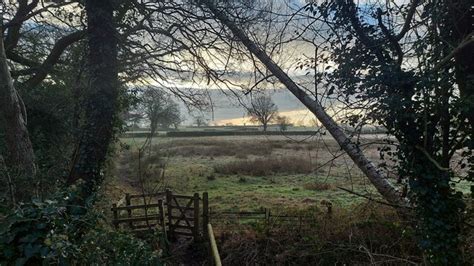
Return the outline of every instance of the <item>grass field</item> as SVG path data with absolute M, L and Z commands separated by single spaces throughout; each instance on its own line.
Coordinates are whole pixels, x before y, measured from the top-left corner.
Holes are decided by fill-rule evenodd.
M 137 189 L 143 184 L 146 191 L 160 190 L 167 186 L 177 193 L 190 194 L 197 192 L 209 192 L 211 208 L 217 210 L 252 210 L 264 207 L 274 210 L 293 209 L 303 209 L 320 206 L 320 201 L 331 201 L 334 207 L 348 207 L 367 200 L 337 188 L 342 187 L 377 199 L 377 194 L 367 180 L 351 161 L 339 148 L 335 141 L 328 137 L 296 136 L 292 137 L 278 136 L 228 136 L 224 137 L 178 138 L 154 138 L 152 147 L 141 152 L 142 160 L 138 171 L 138 150 L 145 140 L 126 138 L 121 141 L 130 147 L 123 152 L 120 162 L 122 170 L 120 174 Z M 361 140 L 367 155 L 374 160 L 378 159 L 377 145 L 368 143 L 381 141 L 371 135 L 370 138 Z M 137 175 L 142 172 L 140 179 Z
M 257 221 L 242 221 L 235 217 L 213 222 L 225 265 L 242 265 L 244 260 L 248 265 L 282 265 L 291 260 L 295 265 L 370 264 L 391 265 L 418 264 L 422 263 L 421 251 L 417 248 L 414 231 L 399 219 L 392 207 L 371 202 L 367 199 L 340 189 L 344 188 L 380 201 L 378 194 L 368 180 L 329 136 L 274 136 L 237 136 L 154 138 L 151 146 L 139 151 L 144 142 L 144 138 L 122 138 L 122 146 L 127 146 L 120 154 L 115 167 L 121 192 L 114 194 L 117 200 L 126 191 L 130 193 L 155 192 L 170 188 L 177 194 L 209 193 L 209 201 L 212 212 L 231 211 L 253 211 L 263 208 L 269 208 L 273 214 L 302 214 L 311 218 L 313 223 L 302 232 L 296 222 L 263 225 Z M 382 137 L 375 135 L 364 135 L 360 142 L 366 156 L 376 164 L 380 163 L 379 150 L 384 144 Z M 456 186 L 466 194 L 469 190 L 469 185 L 461 183 Z M 391 181 L 396 184 L 396 173 L 384 171 Z M 329 201 L 333 207 L 331 215 L 324 214 Z M 472 245 L 465 245 L 466 254 L 472 251 Z

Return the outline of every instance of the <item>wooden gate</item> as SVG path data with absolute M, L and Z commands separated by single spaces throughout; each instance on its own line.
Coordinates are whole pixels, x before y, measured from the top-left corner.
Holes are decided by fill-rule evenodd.
M 195 239 L 197 239 L 201 236 L 207 236 L 207 223 L 209 222 L 208 201 L 208 195 L 205 191 L 202 198 L 200 198 L 198 193 L 196 193 L 192 196 L 174 195 L 169 189 L 166 192 L 167 215 L 168 221 L 168 230 L 170 238 L 174 238 L 178 235 L 187 236 L 191 236 Z M 201 212 L 200 203 L 202 200 L 202 214 Z M 202 217 L 202 221 L 200 221 L 200 217 Z
M 193 196 L 179 195 L 173 194 L 169 189 L 164 192 L 144 195 L 131 195 L 127 194 L 121 204 L 113 204 L 112 211 L 114 216 L 113 223 L 116 229 L 122 228 L 130 230 L 135 233 L 140 233 L 155 229 L 161 229 L 164 234 L 170 239 L 174 239 L 179 236 L 193 237 L 195 241 L 202 236 L 207 237 L 207 225 L 209 221 L 208 198 L 207 192 L 203 192 L 202 199 L 197 192 Z M 138 203 L 133 202 L 133 199 L 143 199 L 143 201 Z M 202 208 L 199 207 L 202 201 Z M 129 225 L 124 227 L 120 225 Z
M 113 224 L 116 229 L 128 229 L 134 233 L 138 233 L 147 232 L 159 226 L 166 224 L 164 218 L 165 213 L 164 208 L 165 204 L 163 200 L 165 193 L 157 193 L 141 195 L 131 195 L 127 193 L 124 198 L 112 206 L 112 210 L 114 218 L 113 220 Z

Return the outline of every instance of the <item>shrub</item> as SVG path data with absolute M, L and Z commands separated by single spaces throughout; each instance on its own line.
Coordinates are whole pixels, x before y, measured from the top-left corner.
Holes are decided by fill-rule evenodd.
M 78 258 L 78 265 L 89 265 L 161 265 L 159 258 L 160 255 L 158 251 L 153 251 L 150 244 L 129 234 L 123 232 L 119 232 L 96 229 L 87 233 L 80 244 L 81 253 L 85 255 Z
M 70 205 L 70 199 L 75 196 L 75 191 L 69 191 L 51 200 L 39 201 L 33 201 L 22 205 L 11 214 L 3 219 L 0 234 L 0 265 L 24 265 L 59 264 L 66 265 L 70 264 L 75 265 L 98 265 L 107 264 L 111 265 L 122 264 L 128 265 L 132 264 L 155 265 L 159 262 L 158 254 L 151 249 L 145 242 L 123 233 L 110 231 L 101 226 L 102 215 L 91 210 L 84 212 L 83 208 Z

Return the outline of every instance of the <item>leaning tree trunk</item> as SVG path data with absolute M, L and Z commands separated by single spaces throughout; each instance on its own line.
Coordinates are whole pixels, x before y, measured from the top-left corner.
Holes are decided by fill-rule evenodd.
M 218 10 L 211 0 L 204 0 L 202 1 L 217 18 L 222 23 L 231 30 L 231 31 L 251 53 L 255 55 L 280 82 L 286 86 L 288 90 L 298 98 L 318 119 L 325 127 L 338 143 L 351 158 L 354 162 L 368 178 L 382 196 L 386 200 L 391 204 L 398 206 L 406 206 L 406 201 L 400 195 L 397 189 L 388 181 L 371 161 L 367 159 L 359 147 L 349 139 L 337 124 L 325 111 L 321 104 L 309 96 L 259 47 L 234 23 L 222 12 Z
M 8 170 L 11 177 L 26 180 L 35 179 L 36 172 L 35 157 L 32 145 L 26 125 L 26 110 L 20 97 L 13 84 L 13 80 L 10 73 L 6 58 L 3 37 L 0 32 L 0 118 L 4 123 L 5 139 L 7 151 L 5 158 L 5 162 Z M 25 186 L 18 186 L 16 190 L 17 195 L 12 195 L 13 198 L 22 199 L 27 199 L 32 193 L 24 189 Z M 38 188 L 35 185 L 35 190 Z M 16 183 L 14 179 L 12 182 Z
M 87 67 L 88 67 L 89 82 L 84 94 L 85 121 L 81 127 L 80 138 L 73 160 L 73 164 L 67 182 L 72 184 L 79 180 L 83 180 L 85 185 L 82 190 L 82 200 L 91 195 L 101 182 L 102 178 L 102 172 L 109 146 L 113 138 L 115 117 L 118 93 L 117 48 L 117 41 L 116 30 L 113 18 L 113 7 L 112 0 L 86 0 L 85 5 L 88 21 L 88 42 L 89 50 Z

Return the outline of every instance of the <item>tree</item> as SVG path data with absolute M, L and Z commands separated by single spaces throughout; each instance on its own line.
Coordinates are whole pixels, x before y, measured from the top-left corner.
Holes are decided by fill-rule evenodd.
M 358 6 L 352 1 L 324 1 L 321 5 L 310 4 L 301 10 L 309 13 L 309 27 L 303 26 L 297 32 L 298 36 L 311 37 L 310 29 L 315 31 L 311 34 L 321 36 L 329 27 L 330 33 L 322 38 L 312 38 L 316 47 L 323 47 L 330 52 L 330 59 L 336 70 L 326 74 L 329 83 L 336 84 L 345 105 L 366 110 L 365 114 L 358 117 L 371 120 L 385 127 L 399 142 L 397 151 L 398 169 L 401 178 L 406 179 L 410 187 L 410 205 L 417 211 L 416 227 L 420 237 L 420 245 L 425 251 L 429 262 L 437 264 L 460 263 L 459 237 L 461 228 L 464 205 L 460 193 L 453 188 L 454 169 L 451 163 L 454 154 L 464 148 L 463 156 L 456 162 L 467 167 L 463 161 L 471 162 L 471 168 L 462 178 L 472 180 L 472 125 L 467 110 L 472 110 L 472 76 L 466 75 L 472 71 L 472 61 L 467 60 L 473 55 L 472 28 L 472 14 L 467 1 L 424 3 L 415 0 L 409 5 L 395 5 L 381 1 L 369 6 L 364 4 Z M 314 100 L 302 89 L 253 41 L 241 29 L 210 1 L 203 1 L 209 9 L 293 94 L 312 111 L 335 139 L 367 176 L 385 199 L 395 206 L 407 206 L 407 202 L 371 163 L 364 156 L 356 144 L 351 142 L 333 120 L 327 114 L 318 99 Z M 303 63 L 301 68 L 314 69 L 314 64 Z M 320 27 L 318 23 L 328 23 L 328 28 Z M 401 214 L 411 214 L 407 209 L 403 208 Z M 458 98 L 463 94 L 467 98 Z
M 151 134 L 155 133 L 158 126 L 168 128 L 171 126 L 177 127 L 181 122 L 181 116 L 178 104 L 171 98 L 169 94 L 165 93 L 162 89 L 154 87 L 148 87 L 144 89 L 140 98 L 139 108 L 144 117 L 147 119 L 150 126 L 150 130 Z
M 209 119 L 208 119 L 202 114 L 194 116 L 194 124 L 198 127 L 203 127 L 208 125 L 209 121 Z
M 468 1 L 443 1 L 431 2 L 412 1 L 410 5 L 401 7 L 379 2 L 368 9 L 352 1 L 326 3 L 310 13 L 319 14 L 330 20 L 334 31 L 340 33 L 337 37 L 330 36 L 324 46 L 331 50 L 331 60 L 338 68 L 327 76 L 328 81 L 336 85 L 340 95 L 347 99 L 351 97 L 357 101 L 345 100 L 349 104 L 360 109 L 364 103 L 370 103 L 364 116 L 359 116 L 356 122 L 363 120 L 382 125 L 399 141 L 394 153 L 398 161 L 397 170 L 400 176 L 409 186 L 409 196 L 417 214 L 417 227 L 421 246 L 425 251 L 428 259 L 434 264 L 460 263 L 461 255 L 459 237 L 461 232 L 464 208 L 463 196 L 454 187 L 453 176 L 460 174 L 461 178 L 470 180 L 469 174 L 456 173 L 456 165 L 463 165 L 472 158 L 472 140 L 472 123 L 465 110 L 473 110 L 472 78 L 466 76 L 464 71 L 472 71 L 465 58 L 459 58 L 462 54 L 471 59 L 474 51 L 468 32 L 472 33 L 473 17 Z M 459 160 L 453 156 L 462 149 L 467 150 Z M 338 13 L 337 17 L 329 18 L 328 9 Z M 466 86 L 470 82 L 472 87 Z
M 2 86 L 2 95 L 0 107 L 0 129 L 5 135 L 5 162 L 13 183 L 17 183 L 17 200 L 25 200 L 34 195 L 38 196 L 39 185 L 40 181 L 36 176 L 38 168 L 36 164 L 37 157 L 33 149 L 32 136 L 28 129 L 32 123 L 27 123 L 27 112 L 30 108 L 25 104 L 22 97 L 25 92 L 37 88 L 41 82 L 45 80 L 57 64 L 60 64 L 60 58 L 71 45 L 84 37 L 84 31 L 75 29 L 73 21 L 78 14 L 60 12 L 63 7 L 76 5 L 71 1 L 63 1 L 59 3 L 41 2 L 37 0 L 20 0 L 18 1 L 11 1 L 7 4 L 2 2 L 1 40 L 2 52 L 1 60 L 2 70 L 0 79 L 5 86 Z M 44 14 L 55 14 L 56 27 L 49 27 Z M 16 181 L 28 179 L 28 183 L 33 185 L 25 186 Z M 36 35 L 43 35 L 39 39 Z
M 321 104 L 313 99 L 290 78 L 271 58 L 245 34 L 245 32 L 241 29 L 226 16 L 224 12 L 220 10 L 210 1 L 201 2 L 215 15 L 217 19 L 229 29 L 251 53 L 257 57 L 278 80 L 310 110 L 326 128 L 338 143 L 347 153 L 355 163 L 368 178 L 381 195 L 390 203 L 396 206 L 406 206 L 406 201 L 400 197 L 398 190 L 389 181 L 385 179 L 381 172 L 371 161 L 367 159 L 358 145 L 349 139 L 338 125 L 326 112 Z
M 256 97 L 251 99 L 250 105 L 247 109 L 248 116 L 250 116 L 251 121 L 260 123 L 263 127 L 263 131 L 267 130 L 268 123 L 275 119 L 275 117 L 278 111 L 277 107 L 272 100 L 270 96 L 266 95 L 259 95 Z
M 8 150 L 5 162 L 8 167 L 7 171 L 12 172 L 21 177 L 34 180 L 36 173 L 35 157 L 32 145 L 26 125 L 27 121 L 25 107 L 15 88 L 6 59 L 3 37 L 0 41 L 0 104 L 1 108 L 0 110 L 1 118 L 8 127 L 5 136 Z M 13 195 L 13 189 L 11 189 L 12 199 L 28 197 L 22 193 L 19 195 Z M 13 188 L 13 182 L 10 186 Z
M 277 116 L 275 120 L 278 125 L 279 126 L 281 131 L 286 131 L 290 125 L 291 125 L 290 120 L 287 116 Z
M 85 204 L 87 198 L 96 190 L 102 179 L 102 169 L 111 142 L 114 136 L 114 128 L 118 99 L 119 84 L 118 79 L 117 48 L 116 27 L 114 22 L 112 1 L 108 0 L 101 1 L 87 0 L 85 6 L 87 14 L 88 64 L 88 72 L 89 86 L 84 93 L 85 117 L 85 122 L 81 127 L 81 141 L 78 146 L 73 161 L 73 165 L 67 180 L 69 184 L 73 184 L 80 180 L 84 181 L 78 204 Z

